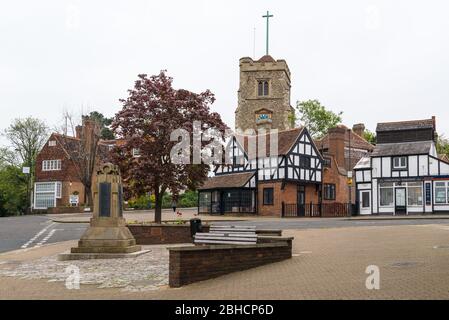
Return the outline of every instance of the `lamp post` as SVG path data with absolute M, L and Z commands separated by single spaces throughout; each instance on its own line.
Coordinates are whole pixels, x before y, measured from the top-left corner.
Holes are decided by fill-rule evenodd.
M 352 215 L 352 183 L 353 179 L 352 170 L 352 166 L 351 137 L 351 129 L 348 129 L 348 164 L 347 171 L 348 185 L 349 199 L 350 215 Z
M 26 201 L 26 205 L 25 214 L 28 213 L 30 206 L 31 197 L 30 196 L 30 186 L 31 168 L 29 167 L 23 167 L 22 169 L 22 173 L 27 175 L 27 190 Z

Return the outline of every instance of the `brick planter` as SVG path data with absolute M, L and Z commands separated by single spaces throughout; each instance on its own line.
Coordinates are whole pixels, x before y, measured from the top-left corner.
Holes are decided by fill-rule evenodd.
M 55 214 L 74 213 L 84 213 L 84 207 L 80 207 L 79 206 L 75 207 L 56 207 L 48 208 L 46 211 L 47 214 Z M 89 212 L 86 212 L 86 214 L 89 214 Z
M 183 225 L 167 224 L 153 224 L 151 225 L 129 225 L 127 226 L 133 235 L 136 240 L 136 244 L 141 245 L 168 244 L 191 243 L 193 242 L 190 232 L 190 225 L 188 224 Z M 203 232 L 209 232 L 209 225 L 203 225 Z
M 240 271 L 267 264 L 280 261 L 291 258 L 292 254 L 291 238 L 286 238 L 285 241 L 267 242 L 254 245 L 215 245 L 184 247 L 169 248 L 169 283 L 170 287 L 180 287 L 187 284 L 212 278 L 237 271 Z
M 170 244 L 193 243 L 190 233 L 190 225 L 188 224 L 179 225 L 173 224 L 158 224 L 144 225 L 132 224 L 127 226 L 136 240 L 136 244 L 141 245 Z M 256 234 L 263 236 L 267 235 L 280 236 L 281 234 L 281 230 L 257 230 Z M 203 232 L 209 232 L 209 225 L 202 224 Z

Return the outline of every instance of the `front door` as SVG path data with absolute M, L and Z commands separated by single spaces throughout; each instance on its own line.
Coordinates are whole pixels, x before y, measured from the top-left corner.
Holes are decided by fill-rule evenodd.
M 406 204 L 406 189 L 404 188 L 396 188 L 395 191 L 395 214 L 406 214 L 407 209 Z
M 367 214 L 371 214 L 371 191 L 369 190 L 361 190 L 359 193 L 359 200 L 360 214 L 362 215 Z
M 297 211 L 297 215 L 300 216 L 305 216 L 305 187 L 303 186 L 298 186 L 297 201 L 297 206 L 298 204 Z

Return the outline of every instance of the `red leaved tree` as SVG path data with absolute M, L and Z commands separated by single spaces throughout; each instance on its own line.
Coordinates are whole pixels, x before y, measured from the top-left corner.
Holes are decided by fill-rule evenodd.
M 182 89 L 177 90 L 172 87 L 172 78 L 166 75 L 164 70 L 158 75 L 148 77 L 144 74 L 139 75 L 133 90 L 128 90 L 129 94 L 128 99 L 121 99 L 124 108 L 117 113 L 112 124 L 112 128 L 116 135 L 124 139 L 124 143 L 115 148 L 113 154 L 114 160 L 120 167 L 124 183 L 128 192 L 135 196 L 151 192 L 155 194 L 155 223 L 161 223 L 162 199 L 164 193 L 170 190 L 175 197 L 185 188 L 193 189 L 200 185 L 207 177 L 210 165 L 204 164 L 179 164 L 171 162 L 170 155 L 172 148 L 179 142 L 171 141 L 170 136 L 174 129 L 182 129 L 188 132 L 191 142 L 193 138 L 193 122 L 198 120 L 201 124 L 201 129 L 214 128 L 223 132 L 226 128 L 219 114 L 210 112 L 210 106 L 214 101 L 214 95 L 209 91 L 198 94 Z M 133 156 L 133 150 L 138 150 L 139 156 Z M 203 142 L 201 146 L 206 147 L 207 142 Z

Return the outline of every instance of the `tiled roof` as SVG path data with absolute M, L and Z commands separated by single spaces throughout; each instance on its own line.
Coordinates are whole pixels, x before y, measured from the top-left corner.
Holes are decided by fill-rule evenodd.
M 402 130 L 425 129 L 430 129 L 434 128 L 434 120 L 432 119 L 425 119 L 423 120 L 415 120 L 409 121 L 393 122 L 379 123 L 378 122 L 376 131 L 378 132 L 385 131 L 397 131 Z
M 236 135 L 237 141 L 242 144 L 243 140 L 243 146 L 245 151 L 250 159 L 254 159 L 256 157 L 258 148 L 261 141 L 265 135 L 266 151 L 267 156 L 270 156 L 270 148 L 271 140 L 270 138 L 275 136 L 269 134 L 261 135 L 242 136 Z M 284 155 L 288 153 L 295 143 L 303 131 L 303 127 L 299 127 L 294 129 L 279 131 L 278 134 L 278 155 Z M 256 150 L 249 150 L 250 143 L 256 143 Z M 254 155 L 249 151 L 256 151 Z
M 204 190 L 220 188 L 238 188 L 242 187 L 254 176 L 255 172 L 248 172 L 246 173 L 224 174 L 213 177 L 209 177 L 202 186 L 197 189 Z
M 276 62 L 274 58 L 269 55 L 265 55 L 259 59 L 258 62 Z
M 384 156 L 393 156 L 408 155 L 427 154 L 431 151 L 432 141 L 419 141 L 417 142 L 391 143 L 385 144 L 378 144 L 376 145 L 372 154 L 373 157 Z
M 56 133 L 53 133 L 52 136 L 57 140 L 68 156 L 70 158 L 73 160 L 79 159 L 80 154 L 81 150 L 81 139 Z M 109 161 L 109 145 L 112 143 L 106 143 L 100 140 L 98 146 L 97 154 L 101 162 Z

